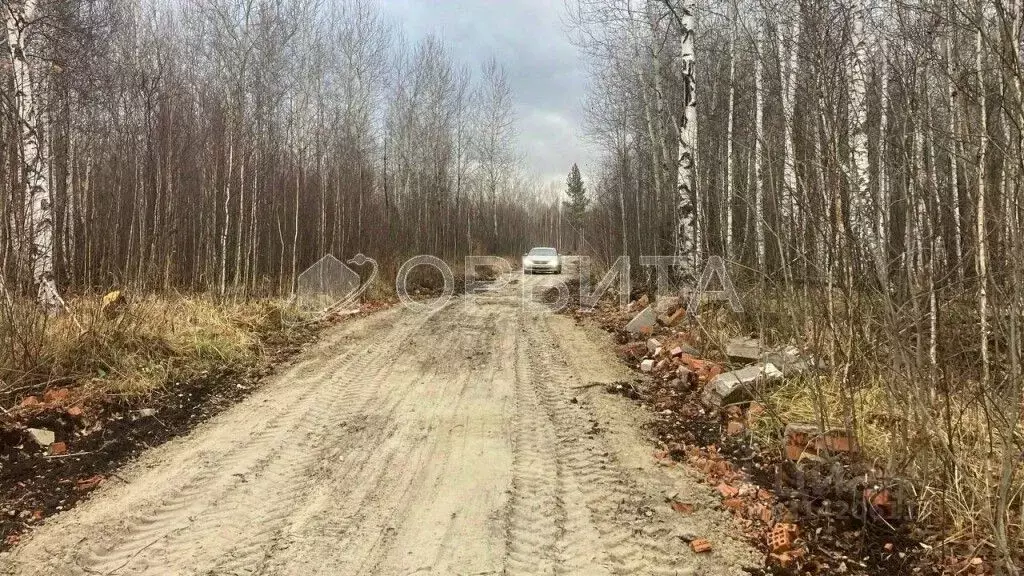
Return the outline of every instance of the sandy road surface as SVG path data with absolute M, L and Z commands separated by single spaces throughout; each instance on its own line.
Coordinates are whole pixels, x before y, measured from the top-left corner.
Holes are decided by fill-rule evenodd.
M 396 308 L 340 326 L 246 400 L 183 437 L 154 450 L 120 472 L 85 503 L 47 522 L 0 562 L 0 572 L 14 574 L 237 574 L 324 575 L 743 574 L 742 567 L 759 564 L 755 553 L 733 537 L 735 530 L 709 489 L 694 482 L 681 470 L 656 465 L 639 429 L 645 415 L 625 401 L 586 384 L 629 378 L 610 353 L 608 337 L 552 314 L 538 303 L 523 304 L 521 288 L 553 283 L 554 277 L 524 277 L 523 282 L 487 294 L 458 298 L 439 311 L 424 314 Z M 688 517 L 674 513 L 665 502 L 666 492 L 697 503 L 700 512 Z M 679 538 L 686 532 L 713 540 L 715 552 L 698 556 Z

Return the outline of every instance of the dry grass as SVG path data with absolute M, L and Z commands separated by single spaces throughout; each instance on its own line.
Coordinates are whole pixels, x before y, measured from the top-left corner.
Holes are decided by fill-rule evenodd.
M 891 477 L 901 478 L 912 489 L 919 521 L 941 533 L 943 543 L 956 543 L 973 554 L 999 556 L 995 542 L 1001 533 L 1010 540 L 1010 548 L 1024 546 L 1024 424 L 1018 416 L 1022 399 L 1012 392 L 1020 387 L 998 377 L 986 387 L 979 386 L 975 320 L 971 319 L 970 303 L 947 302 L 943 308 L 944 323 L 935 366 L 929 362 L 927 323 L 913 317 L 910 307 L 887 309 L 866 296 L 851 304 L 839 297 L 833 301 L 834 320 L 829 321 L 826 295 L 754 291 L 743 296 L 746 309 L 742 315 L 701 315 L 704 330 L 720 340 L 739 334 L 758 334 L 771 345 L 792 344 L 818 354 L 831 366 L 823 374 L 786 381 L 768 391 L 762 401 L 768 410 L 753 432 L 767 445 L 778 445 L 780 428 L 791 422 L 815 423 L 830 428 L 852 428 L 864 459 Z M 1003 463 L 1010 463 L 1011 475 L 1007 480 Z M 1001 530 L 995 525 L 1000 516 L 1007 525 Z M 1001 481 L 1005 492 L 1001 502 L 999 495 Z M 992 373 L 1003 373 L 997 365 Z
M 0 394 L 8 405 L 12 398 L 39 391 L 48 386 L 82 385 L 102 394 L 140 396 L 200 373 L 228 365 L 244 367 L 253 364 L 263 353 L 261 341 L 265 335 L 287 328 L 281 317 L 294 313 L 269 300 L 240 304 L 221 304 L 202 296 L 169 295 L 135 297 L 123 312 L 111 318 L 103 316 L 100 296 L 79 297 L 69 301 L 70 313 L 48 318 L 30 303 L 15 303 L 4 311 L 0 321 Z
M 786 380 L 761 400 L 766 408 L 765 416 L 757 420 L 754 430 L 760 441 L 767 444 L 778 440 L 778 431 L 788 423 L 816 423 L 825 430 L 846 429 L 847 400 L 843 398 L 836 380 L 829 378 L 795 378 Z M 853 407 L 853 413 L 857 415 L 854 431 L 860 451 L 869 458 L 884 458 L 892 444 L 893 431 L 883 424 L 891 417 L 884 390 L 877 387 L 867 387 L 854 392 L 849 400 Z

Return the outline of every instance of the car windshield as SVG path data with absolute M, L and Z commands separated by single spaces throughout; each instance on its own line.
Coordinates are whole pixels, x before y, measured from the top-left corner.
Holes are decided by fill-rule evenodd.
M 556 255 L 556 250 L 552 248 L 533 248 L 529 253 L 529 255 L 534 256 L 552 256 Z

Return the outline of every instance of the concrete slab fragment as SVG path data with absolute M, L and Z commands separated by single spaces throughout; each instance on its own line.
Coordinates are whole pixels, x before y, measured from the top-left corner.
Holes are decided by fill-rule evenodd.
M 625 327 L 626 331 L 633 333 L 637 333 L 641 332 L 650 331 L 655 327 L 657 316 L 652 307 L 648 306 L 634 317 Z

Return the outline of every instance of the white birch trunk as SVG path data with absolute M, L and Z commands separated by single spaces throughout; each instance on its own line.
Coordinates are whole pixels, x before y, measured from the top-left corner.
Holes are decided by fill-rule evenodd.
M 779 55 L 780 77 L 784 79 L 783 84 L 783 104 L 784 148 L 782 205 L 784 222 L 791 222 L 795 211 L 795 204 L 794 200 L 797 188 L 793 136 L 793 131 L 795 103 L 795 94 L 798 71 L 798 51 L 800 32 L 800 16 L 798 12 L 793 18 L 788 58 L 784 55 L 784 45 L 783 38 L 779 37 Z M 784 74 L 782 68 L 788 59 L 788 64 Z
M 625 196 L 628 183 L 625 177 L 625 170 L 622 170 L 623 175 L 621 179 L 618 194 L 618 204 L 620 214 L 621 242 L 622 256 L 628 257 L 629 253 Z M 629 161 L 628 151 L 623 147 L 622 153 L 623 157 L 623 162 L 628 165 Z
M 962 231 L 962 218 L 958 182 L 960 172 L 958 161 L 957 150 L 955 144 L 957 131 L 956 94 L 956 88 L 953 77 L 952 44 L 951 33 L 946 33 L 945 42 L 947 86 L 948 124 L 950 143 L 948 147 L 948 160 L 950 164 L 950 180 L 952 211 L 952 217 L 954 225 L 954 246 L 956 262 L 956 279 L 962 279 L 963 264 Z
M 724 208 L 726 213 L 725 224 L 724 254 L 727 261 L 732 255 L 733 234 L 733 186 L 735 158 L 734 123 L 735 86 L 736 68 L 736 43 L 737 33 L 736 29 L 737 13 L 736 0 L 732 0 L 729 7 L 730 11 L 729 66 L 729 89 L 727 129 L 727 157 L 724 196 Z
M 58 312 L 64 305 L 56 286 L 53 264 L 53 209 L 50 197 L 50 183 L 46 169 L 46 152 L 41 139 L 42 121 L 32 82 L 32 72 L 26 56 L 26 28 L 35 17 L 36 0 L 26 0 L 20 10 L 10 3 L 5 3 L 6 13 L 5 18 L 8 47 L 11 60 L 15 93 L 15 105 L 20 127 L 20 143 L 21 168 L 25 190 L 26 218 L 33 282 L 36 288 L 39 303 L 50 313 Z
M 229 229 L 231 224 L 229 207 L 231 199 L 231 180 L 233 173 L 233 164 L 234 154 L 233 139 L 229 131 L 228 140 L 228 148 L 227 171 L 225 183 L 225 193 L 223 206 L 224 226 L 220 235 L 220 250 L 219 275 L 220 282 L 219 289 L 219 294 L 224 297 L 226 290 L 227 250 Z
M 985 220 L 986 200 L 986 167 L 988 148 L 988 108 L 983 73 L 983 33 L 981 29 L 983 22 L 979 20 L 979 29 L 977 33 L 976 64 L 979 95 L 981 127 L 980 132 L 976 216 L 977 253 L 977 269 L 979 282 L 978 303 L 978 310 L 980 325 L 980 343 L 982 362 L 982 374 L 981 383 L 983 388 L 988 382 L 990 365 L 988 343 L 989 335 L 988 312 L 987 275 L 988 256 Z
M 755 41 L 755 68 L 754 72 L 755 88 L 755 104 L 754 165 L 754 214 L 757 262 L 759 270 L 763 273 L 765 268 L 765 255 L 766 251 L 763 208 L 763 190 L 761 170 L 763 150 L 762 138 L 764 97 L 763 67 L 762 60 L 762 41 L 759 29 Z
M 852 0 L 850 8 L 852 21 L 851 50 L 849 61 L 849 95 L 850 93 L 848 124 L 850 156 L 850 166 L 851 226 L 854 234 L 864 242 L 868 254 L 875 260 L 876 272 L 880 273 L 882 265 L 879 242 L 874 233 L 873 219 L 871 215 L 869 160 L 868 156 L 867 113 L 866 105 L 867 63 L 866 45 L 864 29 L 865 11 L 863 0 Z
M 696 213 L 695 166 L 697 118 L 696 101 L 696 77 L 694 45 L 695 35 L 694 24 L 695 0 L 683 0 L 679 8 L 681 81 L 683 101 L 683 111 L 679 118 L 678 174 L 676 206 L 675 253 L 675 260 L 678 270 L 682 277 L 695 279 L 697 275 L 696 248 L 698 240 L 695 233 Z
M 878 160 L 877 211 L 874 221 L 875 228 L 875 234 L 878 240 L 878 260 L 877 265 L 880 283 L 884 291 L 889 288 L 888 252 L 888 229 L 890 202 L 889 200 L 887 162 L 888 154 L 888 134 L 889 74 L 887 44 L 884 34 L 881 41 L 880 82 L 880 128 Z
M 658 169 L 663 171 L 660 178 L 661 182 L 658 186 L 655 197 L 655 202 L 660 202 L 665 192 L 664 186 L 679 174 L 672 174 L 670 163 L 671 156 L 666 135 L 668 131 L 666 125 L 664 75 L 662 65 L 662 46 L 661 42 L 655 42 L 652 54 L 654 79 L 654 99 L 655 107 L 654 116 L 656 132 L 658 139 L 657 146 L 661 152 Z M 657 36 L 660 32 L 656 19 L 651 17 L 650 24 L 653 35 Z M 656 145 L 652 141 L 652 147 Z
M 938 308 L 935 280 L 935 263 L 943 261 L 945 249 L 943 238 L 945 229 L 940 220 L 929 225 L 930 244 L 929 248 L 928 271 L 929 315 L 930 319 L 929 332 L 930 336 L 929 353 L 929 364 L 933 387 L 929 390 L 934 397 L 936 390 L 934 385 L 938 380 L 938 341 L 939 337 Z M 924 89 L 925 117 L 925 125 L 928 131 L 927 156 L 928 167 L 927 172 L 927 186 L 931 195 L 933 206 L 942 206 L 939 194 L 935 152 L 936 132 L 933 115 L 929 86 L 925 85 Z M 928 72 L 924 72 L 927 78 Z

